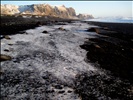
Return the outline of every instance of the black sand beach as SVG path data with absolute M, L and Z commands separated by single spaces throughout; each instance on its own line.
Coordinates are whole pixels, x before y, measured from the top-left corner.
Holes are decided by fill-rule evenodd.
M 100 67 L 113 71 L 111 72 L 117 75 L 117 76 L 122 77 L 128 79 L 133 82 L 132 78 L 133 72 L 133 52 L 133 24 L 129 23 L 112 23 L 94 22 L 88 22 L 86 23 L 96 25 L 101 27 L 97 30 L 99 31 L 98 34 L 104 35 L 108 37 L 103 37 L 88 39 L 91 41 L 96 43 L 93 44 L 96 44 L 100 47 L 94 48 L 96 47 L 86 43 L 85 45 L 81 46 L 82 47 L 89 51 L 87 54 L 88 59 L 89 59 L 94 62 L 98 61 L 98 62 L 100 65 Z
M 107 30 L 115 31 L 117 34 L 113 33 L 106 32 L 104 33 L 101 32 L 101 34 L 102 34 L 105 35 L 103 34 L 113 37 L 120 38 L 124 40 L 131 41 L 131 40 L 133 37 L 133 24 L 131 23 L 115 23 L 111 22 L 113 23 L 105 22 L 100 22 L 88 21 L 90 22 L 85 21 L 89 24 L 91 24 L 99 26 L 106 29 Z
M 45 16 L 37 18 L 34 16 L 33 16 L 30 18 L 24 18 L 21 16 L 16 17 L 14 16 L 1 16 L 1 35 L 9 35 L 16 34 L 16 33 L 27 29 L 31 29 L 39 26 L 40 25 L 53 25 L 58 23 L 56 22 L 67 22 L 76 21 L 71 19 L 66 19 L 55 17 L 49 16 Z
M 97 67 L 108 70 L 112 75 L 113 76 L 121 78 L 123 80 L 129 81 L 132 84 L 128 86 L 132 86 L 133 84 L 133 78 L 132 80 L 133 72 L 133 31 L 133 24 L 125 23 L 115 23 L 97 22 L 86 22 L 89 24 L 98 26 L 101 28 L 96 28 L 96 30 L 93 30 L 100 34 L 106 37 L 100 37 L 87 39 L 90 41 L 84 43 L 81 47 L 82 48 L 88 51 L 87 55 L 86 56 L 88 60 L 88 62 L 98 63 Z M 79 82 L 83 83 L 81 86 L 80 91 L 85 91 L 80 94 L 84 97 L 84 100 L 91 98 L 96 99 L 96 97 L 94 95 L 90 95 L 86 94 L 87 90 L 91 89 L 92 88 L 88 86 L 91 84 L 92 87 L 97 87 L 97 86 L 101 89 L 103 89 L 98 80 L 102 78 L 104 84 L 108 84 L 109 89 L 110 87 L 110 82 L 111 80 L 106 83 L 105 81 L 104 83 L 104 78 L 100 77 L 97 75 L 93 76 L 93 78 L 89 77 L 91 76 L 83 75 L 85 78 L 86 79 Z M 121 93 L 125 91 L 126 90 L 120 90 L 123 88 L 127 88 L 125 87 L 129 85 L 122 85 L 124 86 L 114 87 L 118 89 L 115 90 L 118 90 L 116 94 L 109 92 L 109 91 L 106 87 L 107 91 L 104 93 L 107 95 L 111 95 L 112 93 L 112 97 L 118 97 L 120 99 L 124 100 L 128 100 L 130 99 L 126 97 L 123 95 L 127 93 Z M 92 79 L 93 80 L 94 77 L 94 82 L 99 84 L 89 83 Z M 80 75 L 79 79 L 81 77 Z M 95 78 L 98 77 L 100 78 Z M 83 86 L 85 85 L 86 87 Z M 85 83 L 87 84 L 84 84 Z M 132 99 L 132 96 L 131 97 Z
M 133 24 L 123 23 L 111 23 L 93 22 L 89 22 L 79 21 L 82 23 L 87 23 L 93 25 L 100 26 L 100 28 L 96 29 L 99 31 L 96 33 L 101 35 L 101 36 L 93 38 L 86 38 L 84 44 L 78 46 L 87 51 L 86 57 L 85 61 L 88 63 L 92 63 L 93 64 L 99 69 L 108 72 L 106 73 L 112 77 L 109 77 L 99 74 L 93 72 L 85 73 L 79 73 L 76 77 L 75 83 L 71 86 L 75 91 L 82 99 L 83 100 L 99 100 L 101 97 L 101 100 L 132 100 L 133 94 L 133 78 L 132 80 L 133 72 Z M 71 23 L 78 20 L 70 20 L 50 17 L 37 19 L 38 18 L 31 18 L 29 21 L 29 18 L 25 18 L 25 19 L 21 17 L 20 18 L 2 17 L 1 24 L 1 35 L 12 35 L 18 33 L 19 33 L 23 34 L 23 30 L 34 28 L 40 25 L 58 25 L 56 24 L 62 25 L 67 23 L 62 23 L 64 22 Z M 51 84 L 52 80 L 52 75 L 48 73 L 47 77 L 45 77 L 47 81 L 47 84 Z M 7 74 L 7 78 L 10 77 Z M 122 80 L 120 81 L 116 80 L 118 79 Z M 30 73 L 28 72 L 26 71 L 26 73 Z M 59 83 L 57 81 L 57 80 L 55 82 Z M 51 91 L 48 93 L 52 93 Z M 33 71 L 32 73 L 29 74 L 33 74 Z M 35 85 L 37 84 L 36 82 Z

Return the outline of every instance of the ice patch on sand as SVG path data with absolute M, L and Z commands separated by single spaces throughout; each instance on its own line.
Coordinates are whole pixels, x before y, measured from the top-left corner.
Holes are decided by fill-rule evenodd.
M 8 40 L 2 39 L 2 46 L 1 53 L 6 54 L 7 54 L 13 57 L 12 61 L 2 62 L 2 65 L 1 63 L 2 69 L 6 72 L 10 72 L 6 74 L 15 73 L 16 73 L 16 76 L 21 74 L 17 73 L 19 71 L 23 72 L 22 76 L 24 77 L 24 81 L 23 79 L 21 83 L 20 81 L 18 88 L 22 88 L 23 84 L 25 84 L 25 86 L 29 87 L 25 80 L 28 78 L 23 76 L 28 74 L 28 73 L 33 77 L 37 77 L 37 79 L 42 85 L 39 86 L 39 88 L 43 88 L 44 83 L 41 81 L 47 81 L 42 78 L 43 76 L 44 78 L 44 73 L 49 72 L 47 73 L 52 73 L 52 75 L 61 81 L 69 86 L 72 86 L 75 79 L 76 74 L 83 72 L 90 71 L 95 71 L 96 69 L 92 66 L 85 62 L 86 51 L 80 48 L 79 44 L 80 45 L 84 43 L 84 38 L 88 37 L 89 36 L 85 33 L 80 34 L 76 31 L 79 27 L 82 29 L 88 28 L 88 25 L 84 23 L 83 22 L 81 26 L 79 22 L 78 24 L 71 24 L 63 25 L 63 28 L 67 30 L 66 31 L 57 29 L 60 27 L 62 27 L 62 25 L 49 26 L 43 26 L 28 30 L 25 31 L 26 34 L 19 34 L 13 35 L 11 36 L 11 40 Z M 12 94 L 12 98 L 17 98 L 18 100 L 18 97 L 25 98 L 29 96 L 30 94 L 26 92 L 24 92 L 20 95 L 21 94 L 14 94 L 17 88 L 16 87 L 16 83 L 14 87 L 10 86 L 6 87 L 3 84 L 2 87 L 3 95 L 5 95 L 4 89 L 11 89 L 10 93 Z M 50 96 L 50 98 L 54 100 L 55 97 L 55 99 L 60 98 L 60 100 L 64 100 L 62 99 L 65 98 L 73 100 L 78 100 L 80 99 L 77 94 L 76 95 L 73 91 L 70 95 L 70 93 L 66 93 L 65 95 L 57 94 L 57 92 L 52 93 L 57 95 L 55 96 Z M 13 47 L 13 51 L 7 52 L 3 51 L 4 49 L 8 49 Z M 43 95 L 42 93 L 39 93 L 40 90 L 37 90 L 40 97 L 44 96 Z M 71 87 L 64 86 L 64 90 L 66 88 L 73 90 Z M 45 30 L 49 32 L 47 34 L 43 33 L 41 33 Z M 49 84 L 46 85 L 46 87 L 52 86 Z M 8 45 L 8 43 L 12 43 L 14 45 Z M 10 97 L 9 93 L 5 94 L 9 97 Z M 25 72 L 25 71 L 29 71 L 30 72 Z M 51 81 L 54 79 L 50 79 Z M 28 98 L 32 98 L 31 96 Z M 33 89 L 33 87 L 30 88 Z M 10 75 L 9 78 L 11 77 Z

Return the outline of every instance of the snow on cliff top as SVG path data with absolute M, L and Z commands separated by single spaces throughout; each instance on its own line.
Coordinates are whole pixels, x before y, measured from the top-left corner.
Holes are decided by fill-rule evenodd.
M 51 5 L 51 7 L 55 9 L 56 8 L 57 8 L 61 11 L 67 11 L 66 7 L 63 5 Z

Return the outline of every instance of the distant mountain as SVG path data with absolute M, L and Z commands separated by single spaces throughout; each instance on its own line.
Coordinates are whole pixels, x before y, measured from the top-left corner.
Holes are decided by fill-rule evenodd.
M 19 13 L 19 8 L 18 10 L 19 6 L 14 5 L 10 5 L 6 4 L 5 5 L 1 5 L 1 12 L 0 13 L 3 14 L 12 14 L 10 15 L 14 14 Z
M 76 16 L 80 19 L 90 19 L 95 18 L 91 15 L 85 14 L 80 14 Z
M 90 18 L 94 17 L 91 15 L 85 16 L 81 14 L 77 16 L 76 17 L 76 13 L 75 10 L 71 7 L 68 8 L 63 5 L 59 6 L 54 6 L 47 4 L 40 4 L 24 5 L 19 6 L 6 4 L 5 5 L 1 5 L 1 15 L 40 15 L 38 16 L 48 15 L 57 17 L 66 18 L 79 18 L 81 19 Z

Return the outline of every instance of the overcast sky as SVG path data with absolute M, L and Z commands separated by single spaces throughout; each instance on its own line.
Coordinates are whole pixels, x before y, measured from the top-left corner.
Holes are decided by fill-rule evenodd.
M 67 7 L 73 7 L 75 9 L 76 13 L 77 14 L 82 13 L 87 14 L 91 14 L 95 17 L 110 17 L 115 16 L 113 17 L 118 16 L 129 17 L 133 17 L 133 1 L 2 1 L 1 4 L 9 4 L 22 5 L 39 4 L 47 3 L 53 5 L 65 5 Z

